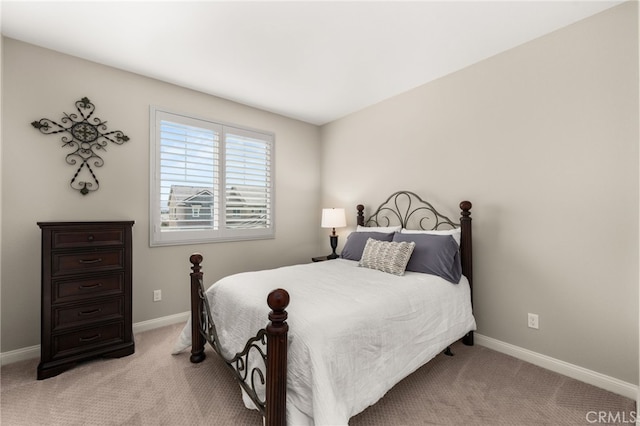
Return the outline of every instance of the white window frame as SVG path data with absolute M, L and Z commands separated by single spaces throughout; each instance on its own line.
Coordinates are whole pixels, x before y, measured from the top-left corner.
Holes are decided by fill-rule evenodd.
M 158 246 L 195 244 L 231 241 L 270 239 L 275 237 L 275 137 L 273 133 L 249 128 L 233 124 L 224 123 L 205 118 L 175 112 L 165 108 L 150 106 L 150 236 L 149 243 L 151 247 Z M 160 124 L 163 120 L 220 132 L 218 155 L 219 168 L 220 172 L 217 176 L 217 183 L 211 183 L 215 193 L 220 194 L 217 204 L 218 229 L 170 229 L 161 227 L 162 220 L 161 207 L 161 168 L 160 163 L 161 133 Z M 268 179 L 269 183 L 267 209 L 268 227 L 245 229 L 229 228 L 225 226 L 226 198 L 225 194 L 226 182 L 226 161 L 225 157 L 226 137 L 228 133 L 235 135 L 247 135 L 267 143 L 269 155 Z M 210 216 L 215 217 L 213 205 L 210 210 Z M 199 215 L 204 218 L 209 215 Z

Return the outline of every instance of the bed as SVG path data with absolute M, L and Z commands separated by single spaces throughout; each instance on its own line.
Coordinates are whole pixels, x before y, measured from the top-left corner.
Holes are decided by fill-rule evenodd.
M 473 345 L 473 332 L 476 327 L 472 312 L 472 263 L 470 202 L 462 201 L 460 222 L 455 222 L 440 213 L 428 202 L 410 191 L 399 191 L 390 196 L 366 219 L 363 205 L 357 205 L 357 229 L 347 237 L 340 259 L 237 274 L 223 278 L 205 290 L 202 269 L 203 256 L 191 254 L 191 319 L 179 337 L 174 353 L 191 346 L 190 362 L 199 363 L 205 359 L 204 347 L 207 342 L 224 359 L 240 385 L 245 406 L 260 410 L 267 425 L 347 425 L 349 419 L 377 401 L 397 383 L 443 351 L 450 354 L 449 346 L 460 338 L 466 345 Z

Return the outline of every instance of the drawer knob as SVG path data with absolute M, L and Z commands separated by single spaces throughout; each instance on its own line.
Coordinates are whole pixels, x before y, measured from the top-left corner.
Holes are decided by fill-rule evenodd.
M 89 242 L 93 242 L 94 241 L 94 237 L 91 233 L 89 236 L 88 234 L 88 240 Z

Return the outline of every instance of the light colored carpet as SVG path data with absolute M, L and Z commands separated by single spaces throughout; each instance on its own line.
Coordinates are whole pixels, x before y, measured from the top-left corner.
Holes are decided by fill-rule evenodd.
M 188 352 L 175 356 L 170 355 L 173 344 L 183 325 L 175 325 L 136 334 L 136 354 L 119 359 L 99 359 L 86 362 L 55 377 L 41 381 L 36 380 L 37 360 L 29 360 L 4 366 L 1 370 L 0 422 L 3 426 L 44 425 L 262 425 L 262 419 L 256 412 L 244 408 L 238 387 L 224 365 L 211 349 L 207 349 L 208 357 L 202 364 L 190 364 Z M 455 344 L 455 357 L 440 355 L 400 383 L 375 405 L 351 419 L 350 426 L 409 425 L 587 425 L 596 417 L 587 418 L 588 413 L 601 411 L 620 413 L 618 419 L 627 419 L 635 409 L 634 401 L 554 373 L 477 345 L 473 347 Z

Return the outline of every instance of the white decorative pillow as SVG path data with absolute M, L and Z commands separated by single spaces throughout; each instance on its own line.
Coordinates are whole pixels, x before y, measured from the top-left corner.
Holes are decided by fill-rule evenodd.
M 397 275 L 403 275 L 412 253 L 415 247 L 415 242 L 394 242 L 382 241 L 369 238 L 366 244 L 361 258 L 359 262 L 359 266 L 377 270 Z
M 461 227 L 445 230 L 409 230 L 403 227 L 400 232 L 404 234 L 421 234 L 442 235 L 452 235 L 458 246 L 460 245 L 461 235 Z
M 401 225 L 396 226 L 380 227 L 369 227 L 358 225 L 356 231 L 357 232 L 376 232 L 387 233 L 400 232 L 402 228 L 401 229 Z

